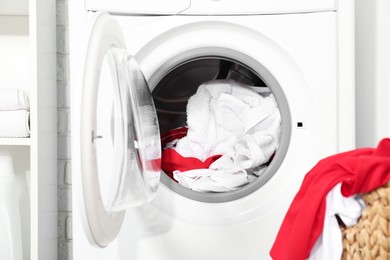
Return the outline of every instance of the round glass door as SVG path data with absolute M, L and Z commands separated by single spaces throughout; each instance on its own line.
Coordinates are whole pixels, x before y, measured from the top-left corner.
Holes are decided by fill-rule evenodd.
M 113 213 L 146 203 L 151 200 L 157 190 L 160 179 L 161 163 L 161 153 L 160 136 L 157 117 L 152 97 L 147 83 L 134 58 L 123 49 L 116 46 L 110 46 L 104 58 L 101 70 L 97 101 L 96 126 L 96 136 L 94 137 L 97 157 L 97 171 L 101 188 L 102 202 L 107 212 Z
M 100 246 L 106 246 L 116 237 L 120 230 L 126 209 L 144 204 L 153 198 L 159 185 L 161 166 L 161 157 L 160 136 L 156 112 L 149 88 L 143 75 L 133 57 L 126 52 L 123 37 L 119 27 L 113 19 L 107 14 L 102 14 L 97 20 L 93 29 L 89 43 L 85 66 L 81 110 L 81 172 L 85 211 L 90 232 L 95 243 Z

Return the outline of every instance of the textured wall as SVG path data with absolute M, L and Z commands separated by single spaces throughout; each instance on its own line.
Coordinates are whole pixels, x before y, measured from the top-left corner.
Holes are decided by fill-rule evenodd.
M 69 59 L 68 36 L 68 0 L 56 0 L 57 32 L 57 110 L 58 148 L 58 260 L 68 260 L 72 259 L 72 216 L 71 209 L 72 205 L 71 194 L 71 162 L 70 139 L 70 97 L 69 74 Z

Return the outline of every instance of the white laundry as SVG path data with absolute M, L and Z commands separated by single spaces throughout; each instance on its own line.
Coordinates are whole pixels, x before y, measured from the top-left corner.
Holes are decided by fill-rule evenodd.
M 208 169 L 197 169 L 184 172 L 174 172 L 175 179 L 182 185 L 185 187 L 191 188 L 192 190 L 202 192 L 224 192 L 234 190 L 245 184 L 249 182 L 246 171 L 241 170 L 237 169 L 230 172 L 229 171 L 219 172 L 214 170 Z
M 341 182 L 332 188 L 332 190 L 326 195 L 326 207 L 323 230 L 312 249 L 310 255 L 309 260 L 318 260 L 341 259 L 343 247 L 342 244 L 342 234 L 338 223 L 336 217 L 337 214 L 347 227 L 355 225 L 361 215 L 365 205 L 362 199 L 357 195 L 349 197 L 344 197 L 341 193 Z
M 28 137 L 30 133 L 29 120 L 29 111 L 27 110 L 13 110 L 9 111 L 0 111 L 0 137 Z
M 222 169 L 215 167 L 215 169 L 199 169 L 182 172 L 178 171 L 173 172 L 175 179 L 182 185 L 193 190 L 201 192 L 224 192 L 234 190 L 248 183 L 250 180 L 247 173 L 244 169 L 237 167 L 230 163 L 226 164 L 233 167 L 229 169 L 227 168 Z M 222 161 L 226 159 L 221 157 Z
M 262 96 L 245 85 L 231 80 L 220 80 L 205 83 L 200 86 L 195 94 L 189 99 L 187 107 L 187 119 L 188 131 L 187 136 L 177 141 L 174 149 L 184 157 L 194 157 L 203 161 L 211 156 L 219 154 L 223 156 L 214 162 L 208 169 L 194 170 L 187 172 L 174 172 L 175 179 L 184 186 L 195 190 L 220 192 L 235 189 L 249 182 L 246 170 L 258 167 L 268 161 L 278 148 L 281 122 L 281 118 L 276 101 L 272 94 L 266 93 Z
M 26 93 L 23 91 L 19 89 L 13 88 L 0 88 L 0 110 L 15 110 L 24 109 L 28 110 L 29 108 L 29 99 Z

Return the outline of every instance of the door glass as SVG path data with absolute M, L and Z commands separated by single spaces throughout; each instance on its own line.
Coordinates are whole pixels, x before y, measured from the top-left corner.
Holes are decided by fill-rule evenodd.
M 129 132 L 134 134 L 134 143 L 130 143 L 130 148 L 134 144 L 134 151 L 139 163 L 139 169 L 147 190 L 148 194 L 154 194 L 157 190 L 160 179 L 161 167 L 161 144 L 159 127 L 157 115 L 153 99 L 148 85 L 136 61 L 131 55 L 127 55 L 128 86 L 130 97 L 130 103 L 131 109 L 128 110 L 132 112 L 129 128 L 133 129 Z
M 117 70 L 120 60 L 116 60 L 114 48 L 109 48 L 105 56 L 104 56 L 100 74 L 96 116 L 96 130 L 94 144 L 95 142 L 97 161 L 97 169 L 100 186 L 101 196 L 102 201 L 105 208 L 108 212 L 112 212 L 115 201 L 116 193 L 114 189 L 115 182 L 115 178 L 120 178 L 123 169 L 125 144 L 124 135 L 124 122 L 119 93 L 120 80 L 122 80 Z
M 139 81 L 140 85 L 135 84 L 130 71 L 128 63 L 133 64 L 134 59 L 122 49 L 112 45 L 106 53 L 101 69 L 98 92 L 95 141 L 98 171 L 102 202 L 107 212 L 112 213 L 142 204 L 150 200 L 153 196 L 157 189 L 160 177 L 161 153 L 157 118 L 150 92 L 145 80 Z M 142 73 L 138 71 L 135 75 L 143 77 Z

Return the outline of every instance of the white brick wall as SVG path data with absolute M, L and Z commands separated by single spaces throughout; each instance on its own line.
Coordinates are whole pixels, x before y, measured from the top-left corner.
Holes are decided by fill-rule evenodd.
M 72 260 L 72 214 L 71 209 L 72 205 L 71 194 L 71 183 L 72 185 L 71 170 L 70 134 L 70 97 L 69 74 L 69 59 L 68 36 L 68 0 L 56 0 L 57 38 L 57 113 L 58 119 L 57 123 L 58 135 L 58 217 L 58 260 Z

